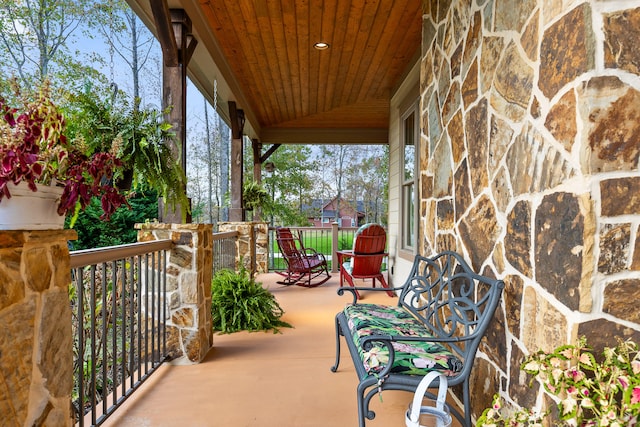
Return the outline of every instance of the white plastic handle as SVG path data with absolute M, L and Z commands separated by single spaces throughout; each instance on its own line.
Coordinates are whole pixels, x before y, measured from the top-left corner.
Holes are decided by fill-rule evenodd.
M 444 405 L 446 400 L 446 396 L 448 384 L 446 376 L 436 371 L 431 371 L 423 378 L 416 389 L 411 408 L 410 421 L 417 424 L 419 419 L 422 402 L 425 393 L 429 386 L 433 381 L 435 379 L 439 377 L 439 387 L 436 405 L 436 409 L 444 412 Z

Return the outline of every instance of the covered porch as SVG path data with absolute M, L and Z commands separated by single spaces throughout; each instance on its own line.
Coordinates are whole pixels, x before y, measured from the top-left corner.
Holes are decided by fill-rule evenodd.
M 200 364 L 184 366 L 165 364 L 117 411 L 103 425 L 111 427 L 172 426 L 254 426 L 271 427 L 294 426 L 346 426 L 357 425 L 356 393 L 357 379 L 348 351 L 344 347 L 338 372 L 332 373 L 330 369 L 334 362 L 335 341 L 334 316 L 351 298 L 346 295 L 338 297 L 339 275 L 334 273 L 329 281 L 317 288 L 305 288 L 297 286 L 283 286 L 275 283 L 281 277 L 274 273 L 257 275 L 257 280 L 273 292 L 285 312 L 283 319 L 293 325 L 293 328 L 282 328 L 282 334 L 245 332 L 214 336 L 214 346 Z M 382 403 L 375 397 L 370 407 L 377 413 L 375 419 L 367 422 L 367 427 L 404 425 L 404 414 L 412 397 L 410 393 L 398 391 L 384 391 Z M 383 293 L 364 293 L 364 302 L 394 303 L 394 299 Z
M 225 56 L 205 16 L 227 16 L 210 8 L 235 2 L 129 1 L 149 26 L 158 21 L 159 37 L 170 41 L 176 29 L 181 47 L 169 50 L 167 69 L 182 84 L 188 72 L 208 95 L 217 81 L 218 106 L 234 128 L 232 160 L 241 165 L 240 139 L 247 137 L 255 142 L 254 160 L 267 160 L 260 144 L 303 143 L 389 143 L 389 215 L 390 283 L 402 282 L 414 254 L 428 254 L 447 248 L 463 252 L 477 270 L 506 280 L 504 299 L 474 369 L 474 417 L 479 415 L 494 392 L 520 407 L 546 406 L 549 398 L 538 382 L 533 387 L 518 370 L 524 357 L 540 348 L 548 350 L 585 335 L 598 351 L 623 337 L 640 341 L 640 317 L 635 302 L 640 296 L 640 204 L 636 195 L 640 188 L 638 144 L 640 104 L 639 55 L 633 42 L 640 16 L 639 1 L 595 2 L 427 0 L 403 4 L 417 5 L 410 24 L 400 12 L 402 28 L 410 28 L 413 42 L 374 44 L 391 53 L 404 46 L 408 53 L 394 78 L 374 79 L 389 83 L 377 105 L 341 104 L 333 93 L 299 98 L 338 102 L 338 106 L 284 121 L 260 120 L 254 104 L 262 104 L 267 95 L 285 101 L 279 90 L 257 90 L 243 89 L 238 77 L 266 76 L 264 64 L 248 61 L 234 51 Z M 356 376 L 346 354 L 338 374 L 330 371 L 334 355 L 333 316 L 348 299 L 335 295 L 337 276 L 318 289 L 272 287 L 294 328 L 279 334 L 243 334 L 215 337 L 200 366 L 165 366 L 107 422 L 119 426 L 354 425 Z M 372 402 L 378 415 L 370 426 L 402 425 L 408 394 L 385 393 L 383 402 Z M 31 300 L 16 291 L 3 313 L 11 321 L 30 309 Z M 184 111 L 183 86 L 169 86 L 176 114 Z M 353 122 L 355 112 L 381 112 L 376 123 Z M 52 368 L 50 384 L 60 384 L 61 394 L 71 387 Z M 338 73 L 324 72 L 341 82 L 368 81 L 355 73 L 349 79 Z M 241 199 L 232 196 L 233 221 L 241 221 Z M 371 69 L 366 62 L 345 54 L 345 62 Z M 66 304 L 66 288 L 60 286 L 55 297 Z M 411 182 L 402 181 L 406 167 L 415 171 Z M 371 19 L 363 29 L 387 28 Z M 255 34 L 272 34 L 255 24 Z M 193 38 L 209 49 L 194 49 Z M 241 195 L 237 178 L 231 193 Z M 184 10 L 190 19 L 179 13 L 171 15 L 171 9 Z M 222 85 L 225 75 L 236 90 Z M 37 253 L 32 251 L 26 261 L 37 261 Z M 232 60 L 243 66 L 233 73 Z M 245 19 L 238 10 L 229 17 Z M 57 245 L 54 254 L 64 253 L 63 246 Z M 256 44 L 243 39 L 247 50 Z

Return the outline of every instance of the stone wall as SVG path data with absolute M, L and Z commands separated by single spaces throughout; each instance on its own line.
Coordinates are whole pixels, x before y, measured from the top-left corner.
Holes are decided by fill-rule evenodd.
M 423 39 L 421 70 L 421 224 L 423 240 L 419 252 L 427 254 L 450 248 L 463 253 L 478 271 L 504 279 L 508 286 L 473 373 L 474 416 L 478 416 L 498 391 L 521 405 L 531 406 L 541 396 L 537 386 L 532 390 L 518 368 L 525 354 L 541 349 L 549 350 L 583 335 L 598 350 L 616 343 L 616 337 L 640 339 L 640 316 L 636 302 L 640 296 L 640 174 L 638 167 L 640 140 L 640 1 L 502 0 L 424 0 Z
M 67 241 L 78 238 L 74 230 L 58 231 L 0 231 L 0 345 L 0 424 L 10 426 L 73 426 L 70 407 L 73 378 L 73 363 L 71 325 L 71 312 L 67 287 L 71 282 L 69 255 Z
M 241 262 L 247 270 L 253 273 L 268 273 L 268 267 L 269 242 L 268 237 L 268 224 L 264 222 L 218 222 L 219 232 L 237 231 L 238 235 L 236 249 L 236 265 L 240 266 Z
M 213 330 L 211 310 L 212 250 L 212 224 L 172 224 L 152 223 L 150 224 L 138 224 L 138 241 L 148 241 L 170 239 L 175 244 L 168 254 L 166 296 L 168 314 L 167 319 L 167 350 L 174 363 L 198 363 L 204 358 L 213 344 Z

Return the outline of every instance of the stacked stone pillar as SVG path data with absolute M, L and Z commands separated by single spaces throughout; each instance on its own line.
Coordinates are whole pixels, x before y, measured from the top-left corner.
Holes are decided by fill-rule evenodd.
M 212 249 L 212 224 L 167 224 L 153 223 L 138 225 L 138 241 L 149 241 L 171 239 L 175 245 L 168 255 L 167 268 L 167 291 L 166 295 L 167 323 L 167 348 L 170 356 L 175 364 L 184 363 L 198 363 L 204 358 L 213 344 L 213 335 L 211 309 Z
M 66 241 L 78 238 L 75 231 L 70 230 L 48 231 L 0 231 L 0 424 L 26 426 L 73 426 L 70 406 L 73 378 L 73 364 L 71 322 L 68 287 L 71 282 L 69 253 Z
M 264 273 L 268 272 L 268 255 L 269 251 L 268 224 L 264 222 L 225 222 L 218 224 L 220 232 L 238 231 L 238 235 L 236 249 L 236 266 L 244 265 L 245 268 L 252 273 Z

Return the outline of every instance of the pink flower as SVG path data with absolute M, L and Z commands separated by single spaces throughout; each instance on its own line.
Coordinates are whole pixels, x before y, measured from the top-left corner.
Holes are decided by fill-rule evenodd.
M 621 376 L 617 378 L 622 388 L 626 390 L 629 386 L 629 382 L 628 378 L 624 376 Z
M 632 391 L 631 402 L 631 404 L 635 404 L 640 403 L 640 387 L 634 387 Z

